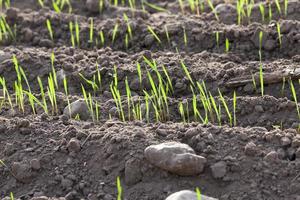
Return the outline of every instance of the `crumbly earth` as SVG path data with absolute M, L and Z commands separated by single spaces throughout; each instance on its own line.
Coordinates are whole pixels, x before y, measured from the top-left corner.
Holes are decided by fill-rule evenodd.
M 47 115 L 38 107 L 34 116 L 28 103 L 23 113 L 16 108 L 2 107 L 0 121 L 0 159 L 3 163 L 0 167 L 0 199 L 7 199 L 12 191 L 16 199 L 28 200 L 67 199 L 111 200 L 117 198 L 116 178 L 120 176 L 124 200 L 163 200 L 172 193 L 182 190 L 194 190 L 198 186 L 203 194 L 222 200 L 300 200 L 300 135 L 298 134 L 299 120 L 296 103 L 291 91 L 290 82 L 294 85 L 299 96 L 300 58 L 300 28 L 299 24 L 300 2 L 295 0 L 289 0 L 287 15 L 278 12 L 274 1 L 270 4 L 273 11 L 272 20 L 261 21 L 259 3 L 264 1 L 256 1 L 250 18 L 243 17 L 241 24 L 237 26 L 235 4 L 213 1 L 219 16 L 219 22 L 206 2 L 200 15 L 192 13 L 186 1 L 183 15 L 177 0 L 153 0 L 147 1 L 168 10 L 168 12 L 160 12 L 147 4 L 145 13 L 138 2 L 137 10 L 133 13 L 128 5 L 115 7 L 106 2 L 104 9 L 100 14 L 84 1 L 71 1 L 73 9 L 70 15 L 67 8 L 58 14 L 54 12 L 50 1 L 45 1 L 45 7 L 41 8 L 35 0 L 11 1 L 11 8 L 2 10 L 9 25 L 16 24 L 16 39 L 0 41 L 0 76 L 5 77 L 8 90 L 12 93 L 14 82 L 17 78 L 12 58 L 15 54 L 26 74 L 32 90 L 38 97 L 39 89 L 38 76 L 46 86 L 47 77 L 51 71 L 50 55 L 54 51 L 55 59 L 54 63 L 60 88 L 57 94 L 59 112 L 55 115 Z M 120 91 L 125 91 L 125 80 L 127 79 L 134 97 L 140 97 L 152 87 L 147 79 L 147 67 L 144 62 L 144 57 L 155 60 L 158 66 L 164 65 L 167 69 L 174 87 L 174 93 L 169 98 L 169 117 L 163 122 L 132 121 L 122 122 L 115 113 L 116 108 L 110 87 L 116 65 Z M 233 108 L 233 92 L 237 94 L 236 116 L 237 122 L 236 127 L 231 127 L 224 108 L 221 114 L 221 126 L 215 121 L 205 124 L 195 121 L 192 116 L 185 124 L 178 110 L 178 102 L 184 99 L 192 105 L 190 82 L 179 64 L 183 60 L 193 80 L 206 83 L 207 90 L 216 98 L 220 89 L 228 104 L 229 109 Z M 200 156 L 206 158 L 204 169 L 199 175 L 183 176 L 168 172 L 155 166 L 145 158 L 144 151 L 148 146 L 172 141 L 187 144 Z M 102 77 L 101 91 L 95 97 L 100 107 L 100 121 L 68 119 L 63 113 L 68 101 L 73 102 L 82 98 L 81 84 L 90 92 L 94 91 L 78 74 L 92 80 L 98 63 Z M 69 23 L 76 20 L 80 23 L 80 46 L 73 47 L 70 40 Z M 89 42 L 89 25 L 93 16 L 95 35 L 102 30 L 106 38 L 104 46 L 99 42 Z M 261 97 L 258 48 L 262 48 L 262 62 L 264 77 L 264 95 Z M 122 13 L 127 13 L 131 23 L 133 36 L 127 47 L 124 38 L 128 29 Z M 50 39 L 45 19 L 51 19 L 54 36 L 54 42 Z M 68 78 L 69 98 L 64 94 L 63 81 L 64 76 Z M 136 64 L 138 61 L 141 65 L 143 81 L 140 85 Z M 160 44 L 149 31 L 148 26 L 153 28 L 161 40 Z M 117 22 L 120 26 L 113 42 L 112 40 L 114 27 Z M 225 53 L 225 43 L 226 37 L 230 43 L 229 53 Z M 278 38 L 277 20 L 281 28 L 281 45 Z M 163 31 L 168 27 L 170 42 Z M 262 43 L 259 42 L 259 31 L 263 32 Z M 218 45 L 216 41 L 216 31 L 220 34 Z M 188 38 L 184 43 L 184 32 Z M 193 117 L 191 105 L 189 112 Z M 205 110 L 200 108 L 201 114 Z

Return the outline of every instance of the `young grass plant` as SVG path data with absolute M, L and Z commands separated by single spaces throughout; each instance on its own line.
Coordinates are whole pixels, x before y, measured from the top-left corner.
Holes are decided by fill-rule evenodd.
M 122 196 L 123 190 L 121 184 L 120 178 L 118 175 L 117 180 L 117 200 L 122 200 Z
M 280 25 L 277 21 L 277 31 L 279 43 L 280 45 L 280 49 L 282 46 L 282 38 Z
M 294 86 L 292 80 L 290 80 L 290 86 L 292 94 L 296 107 L 298 118 L 299 120 L 300 118 L 300 111 L 297 99 L 297 94 Z
M 46 22 L 47 27 L 49 35 L 52 41 L 54 40 L 53 32 L 51 23 L 49 19 L 47 19 Z
M 94 42 L 93 38 L 94 34 L 94 25 L 93 18 L 90 18 L 90 24 L 89 37 L 89 41 L 88 42 L 92 44 Z
M 265 20 L 265 8 L 263 3 L 260 3 L 259 6 L 260 11 L 262 20 L 263 23 Z
M 228 38 L 226 38 L 225 43 L 225 52 L 228 53 L 230 49 L 230 43 Z
M 117 34 L 119 25 L 120 24 L 116 23 L 113 30 L 112 37 L 112 44 L 114 44 Z
M 219 21 L 219 18 L 217 13 L 215 9 L 211 0 L 207 0 L 209 6 L 214 14 L 217 21 Z
M 261 96 L 265 95 L 264 94 L 264 86 L 263 71 L 263 67 L 262 63 L 260 63 L 259 70 L 259 76 L 261 91 Z
M 162 43 L 160 39 L 151 26 L 147 26 L 148 30 L 155 39 L 156 39 L 159 44 L 161 44 Z

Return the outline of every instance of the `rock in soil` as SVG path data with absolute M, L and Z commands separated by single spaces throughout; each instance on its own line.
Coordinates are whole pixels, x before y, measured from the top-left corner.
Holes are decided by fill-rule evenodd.
M 76 101 L 72 103 L 66 107 L 65 107 L 64 111 L 64 115 L 69 116 L 73 117 L 71 118 L 76 118 L 77 116 L 82 120 L 86 120 L 90 118 L 90 114 L 87 106 L 85 101 L 83 100 L 76 100 Z
M 174 142 L 167 142 L 156 145 L 152 145 L 146 148 L 144 152 L 146 159 L 152 164 L 160 168 L 173 173 L 184 176 L 191 175 L 195 175 L 200 174 L 203 170 L 205 166 L 206 162 L 206 158 L 195 154 L 194 150 L 186 144 Z
M 199 200 L 198 196 L 197 198 L 197 193 L 189 190 L 183 190 L 172 194 L 165 199 L 166 200 Z M 217 199 L 212 197 L 206 196 L 201 194 L 201 200 L 219 200 Z

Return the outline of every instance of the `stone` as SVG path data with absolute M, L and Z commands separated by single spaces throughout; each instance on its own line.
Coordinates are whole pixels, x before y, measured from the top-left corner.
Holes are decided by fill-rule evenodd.
M 197 193 L 193 191 L 187 190 L 181 190 L 183 191 L 176 192 L 168 196 L 165 200 L 198 200 L 197 195 Z M 201 194 L 201 200 L 218 200 L 218 199 Z
M 285 136 L 280 139 L 280 143 L 283 147 L 287 147 L 287 146 L 291 145 L 292 142 L 291 139 Z
M 25 28 L 24 31 L 24 41 L 27 42 L 28 42 L 32 41 L 33 37 L 33 33 L 31 29 L 29 28 Z
M 260 105 L 256 105 L 255 108 L 254 108 L 256 112 L 263 113 L 264 111 L 263 107 Z
M 79 152 L 81 148 L 80 141 L 78 139 L 74 138 L 72 138 L 67 145 L 68 151 L 71 152 Z
M 69 105 L 65 107 L 63 114 L 67 116 L 71 116 L 71 118 L 76 118 L 74 117 L 79 116 L 80 120 L 86 120 L 90 118 L 90 115 L 88 107 L 83 99 L 79 99 L 81 100 L 75 100 L 77 101 L 73 102 Z
M 232 4 L 222 3 L 220 4 L 218 4 L 215 8 L 215 10 L 221 22 L 222 22 L 226 24 L 230 24 L 235 23 L 237 15 L 236 8 Z
M 211 167 L 212 174 L 214 178 L 219 179 L 217 178 L 222 178 L 226 175 L 227 171 L 227 166 L 225 162 L 223 161 L 219 161 L 221 162 L 218 162 L 212 165 L 211 165 L 210 169 Z
M 19 9 L 12 7 L 11 7 L 7 9 L 6 14 L 8 20 L 10 20 L 15 21 L 17 19 L 18 15 Z
M 273 151 L 269 152 L 264 158 L 263 157 L 264 161 L 269 162 L 272 163 L 270 162 L 275 162 L 279 161 L 279 157 L 277 152 L 276 151 Z
M 33 170 L 39 170 L 41 168 L 40 161 L 37 159 L 33 159 L 30 161 L 30 165 Z
M 29 183 L 31 180 L 33 175 L 31 169 L 31 168 L 27 163 L 15 162 L 14 162 L 11 167 L 11 171 L 14 175 L 15 178 L 19 181 L 23 183 Z
M 246 144 L 245 149 L 244 151 L 246 155 L 251 156 L 255 156 L 257 155 L 259 151 L 257 146 L 252 142 L 250 142 Z
M 93 13 L 99 12 L 100 10 L 99 11 L 100 7 L 99 4 L 99 0 L 87 0 L 86 3 L 86 7 L 88 10 L 89 11 Z M 103 6 L 107 5 L 105 3 L 105 2 L 105 0 Z
M 204 167 L 207 161 L 206 158 L 195 154 L 194 150 L 186 144 L 175 142 L 167 142 L 156 145 L 152 145 L 146 148 L 144 154 L 147 160 L 152 164 L 164 170 L 171 172 L 175 174 L 184 176 L 195 175 L 200 174 L 204 169 Z
M 265 44 L 263 46 L 264 49 L 268 51 L 271 51 L 275 49 L 276 47 L 276 41 L 271 39 L 267 39 L 269 40 L 266 40 Z

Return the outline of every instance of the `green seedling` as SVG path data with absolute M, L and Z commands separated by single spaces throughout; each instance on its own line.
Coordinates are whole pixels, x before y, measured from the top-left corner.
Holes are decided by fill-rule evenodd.
M 160 45 L 161 43 L 161 41 L 157 34 L 155 33 L 151 26 L 146 27 L 148 28 L 148 30 L 157 41 Z
M 90 26 L 89 37 L 89 41 L 87 42 L 92 43 L 93 43 L 94 29 L 94 27 L 93 18 L 90 18 Z
M 187 41 L 188 43 L 187 39 L 187 36 L 185 28 L 183 26 L 183 34 L 184 44 L 186 48 L 187 46 Z
M 56 73 L 54 64 L 55 60 L 55 57 L 54 52 L 52 52 L 50 57 L 51 59 L 51 66 L 53 78 L 55 87 L 57 88 L 55 89 L 58 89 L 58 85 Z
M 56 2 L 57 1 L 52 1 L 52 5 L 55 12 L 57 13 L 61 13 L 61 10 Z
M 50 37 L 53 42 L 54 39 L 53 32 L 51 23 L 49 19 L 47 19 L 46 22 L 47 27 L 49 34 Z
M 159 12 L 167 12 L 167 10 L 161 7 L 154 4 L 150 3 L 145 0 L 143 0 L 144 4 L 153 9 Z
M 228 53 L 230 48 L 230 43 L 228 38 L 226 38 L 225 43 L 225 52 Z
M 10 200 L 14 200 L 14 196 L 12 192 L 10 192 Z
M 284 0 L 284 12 L 285 16 L 287 16 L 288 6 L 288 0 Z
M 16 38 L 16 32 L 13 32 L 10 26 L 7 22 L 4 16 L 1 16 L 0 19 L 0 42 L 4 39 L 8 40 L 9 39 L 15 40 Z
M 282 46 L 282 38 L 280 25 L 277 21 L 277 28 L 278 38 L 280 46 L 281 49 Z
M 120 178 L 118 175 L 117 180 L 117 192 L 118 192 L 117 196 L 117 200 L 122 200 L 122 192 L 123 192 L 121 184 Z
M 99 9 L 100 13 L 102 13 L 104 8 L 105 0 L 99 0 Z
M 263 3 L 260 3 L 259 6 L 260 11 L 262 19 L 262 22 L 266 21 L 265 20 L 265 8 Z
M 229 119 L 230 126 L 233 126 L 233 122 L 231 113 L 230 112 L 226 102 L 220 90 L 218 88 L 219 96 L 220 98 L 224 108 L 225 108 L 226 113 Z
M 128 16 L 127 16 L 124 12 L 123 17 L 127 25 L 127 31 L 130 38 L 131 40 L 133 37 L 132 30 L 131 25 L 130 25 Z
M 142 86 L 142 77 L 141 66 L 139 62 L 136 63 L 137 68 L 137 72 L 139 79 L 140 89 Z
M 80 45 L 80 29 L 79 24 L 76 18 L 75 25 L 75 35 L 78 48 Z
M 38 0 L 39 4 L 43 9 L 44 7 L 44 1 L 42 0 Z
M 273 20 L 272 19 L 272 14 L 273 16 L 272 12 L 272 9 L 270 1 L 268 5 L 268 9 L 269 13 L 268 11 L 269 15 L 269 21 Z
M 259 49 L 261 52 L 262 48 L 262 43 L 263 37 L 263 33 L 264 32 L 260 31 L 259 36 Z
M 0 85 L 2 86 L 3 94 L 3 98 L 5 102 L 6 99 L 6 97 L 11 108 L 12 110 L 13 108 L 13 106 L 11 98 L 8 90 L 6 85 L 6 81 L 4 77 L 1 78 L 0 76 Z
M 47 89 L 48 95 L 52 108 L 52 115 L 57 114 L 58 112 L 57 102 L 56 93 L 54 77 L 53 76 L 51 72 L 48 78 L 48 84 Z
M 69 26 L 71 41 L 72 47 L 75 47 L 75 40 L 73 32 L 73 22 L 69 22 Z
M 218 49 L 219 47 L 219 39 L 220 41 L 219 36 L 219 32 L 217 31 L 216 30 L 215 35 L 216 42 Z
M 293 97 L 295 103 L 298 116 L 298 119 L 300 119 L 300 109 L 299 108 L 297 99 L 297 95 L 296 91 L 292 82 L 292 80 L 290 80 L 290 84 L 291 90 Z
M 184 107 L 182 102 L 179 102 L 178 108 L 179 110 L 179 112 L 183 121 L 183 123 L 186 123 L 185 114 Z
M 170 43 L 170 38 L 167 25 L 164 26 L 164 27 L 167 40 L 169 45 L 170 45 L 171 41 Z
M 183 0 L 178 0 L 181 11 L 182 15 L 184 15 L 184 7 Z
M 116 23 L 113 30 L 112 37 L 112 42 L 113 44 L 115 40 L 117 35 L 119 25 L 117 24 L 119 23 Z
M 201 193 L 199 188 L 196 188 L 196 190 L 197 200 L 201 200 L 202 198 Z
M 105 42 L 104 32 L 102 30 L 99 32 L 100 42 L 101 40 L 101 45 L 104 46 Z
M 221 117 L 220 108 L 219 110 L 215 100 L 209 91 L 210 102 L 212 106 L 212 107 L 214 110 L 217 117 L 217 119 L 220 126 L 221 124 Z
M 281 7 L 279 1 L 280 0 L 275 0 L 275 2 L 277 9 L 280 15 L 282 12 L 281 11 Z
M 261 96 L 265 95 L 264 94 L 264 87 L 263 72 L 263 67 L 262 63 L 260 63 L 259 70 L 259 76 L 260 82 L 261 92 Z
M 252 11 L 254 4 L 254 0 L 251 0 L 249 4 L 248 1 L 249 0 L 246 0 L 247 10 L 247 16 L 249 24 L 250 22 Z
M 185 73 L 185 74 L 189 80 L 192 85 L 194 86 L 195 85 L 189 72 L 186 66 L 183 61 L 182 59 L 181 62 L 180 60 L 181 66 L 182 68 Z
M 214 14 L 217 21 L 219 21 L 219 18 L 217 13 L 214 7 L 212 2 L 210 1 L 212 0 L 207 0 L 209 6 Z

